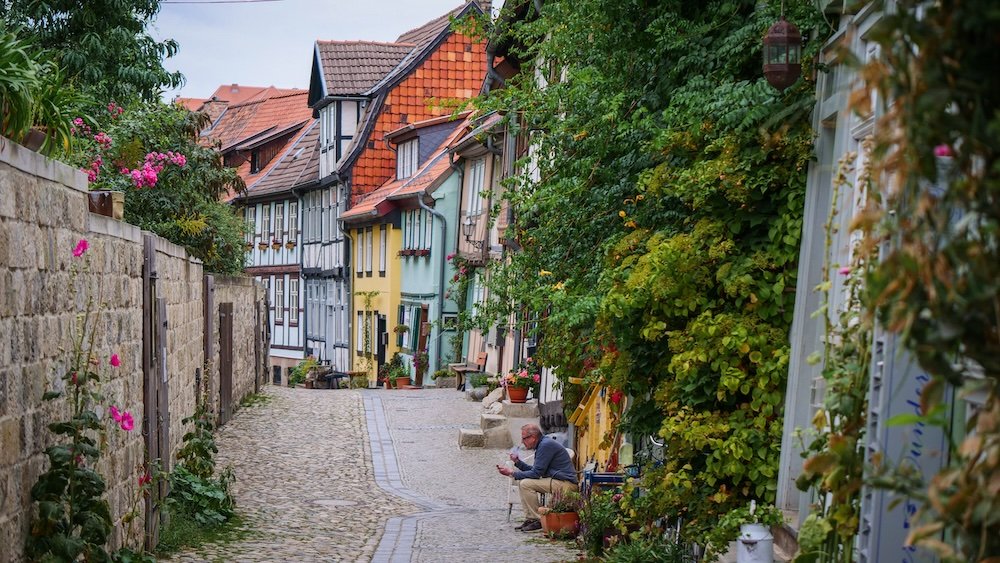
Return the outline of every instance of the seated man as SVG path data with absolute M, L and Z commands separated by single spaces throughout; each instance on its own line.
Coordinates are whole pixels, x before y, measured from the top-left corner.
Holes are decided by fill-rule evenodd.
M 534 465 L 530 466 L 520 460 L 516 453 L 511 453 L 510 457 L 518 471 L 497 464 L 497 469 L 502 475 L 511 476 L 518 481 L 521 503 L 525 511 L 525 521 L 515 529 L 527 532 L 541 530 L 540 518 L 537 510 L 539 505 L 537 493 L 545 493 L 549 495 L 577 490 L 576 472 L 569 454 L 565 448 L 555 440 L 544 439 L 540 427 L 531 423 L 521 427 L 521 439 L 526 448 L 535 450 Z

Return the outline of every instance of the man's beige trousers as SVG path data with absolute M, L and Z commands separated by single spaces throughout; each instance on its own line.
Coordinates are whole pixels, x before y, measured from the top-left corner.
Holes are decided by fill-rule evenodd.
M 539 505 L 538 493 L 544 493 L 548 495 L 549 501 L 551 504 L 551 495 L 555 493 L 564 493 L 572 491 L 578 491 L 577 484 L 566 481 L 551 479 L 553 478 L 542 478 L 540 479 L 523 479 L 518 481 L 521 503 L 524 509 L 526 519 L 539 519 L 538 509 Z

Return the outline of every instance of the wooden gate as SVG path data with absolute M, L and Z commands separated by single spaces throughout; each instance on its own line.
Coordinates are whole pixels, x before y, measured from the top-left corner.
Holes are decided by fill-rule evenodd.
M 166 356 L 167 326 L 166 301 L 157 295 L 157 274 L 155 239 L 147 234 L 144 238 L 143 292 L 143 352 L 142 356 L 144 405 L 142 427 L 146 453 L 145 460 L 146 471 L 152 473 L 156 466 L 165 472 L 170 470 L 168 392 Z M 146 499 L 145 516 L 145 546 L 151 552 L 158 542 L 161 517 L 159 506 L 168 494 L 167 483 L 161 482 L 160 486 L 151 489 Z
M 233 302 L 219 303 L 219 357 L 220 395 L 219 426 L 225 424 L 232 417 L 233 367 Z

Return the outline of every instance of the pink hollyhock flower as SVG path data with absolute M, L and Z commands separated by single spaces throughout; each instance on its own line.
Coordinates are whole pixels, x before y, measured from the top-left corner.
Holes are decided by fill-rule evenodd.
M 152 480 L 150 475 L 147 472 L 139 477 L 138 482 L 139 486 L 141 487 L 146 484 L 151 483 Z
M 80 239 L 77 244 L 73 251 L 74 257 L 79 257 L 83 255 L 87 251 L 89 247 L 89 242 L 85 239 Z
M 113 405 L 109 407 L 109 413 L 113 420 L 118 423 L 121 423 L 123 417 L 122 413 L 118 409 L 118 408 Z
M 450 261 L 454 258 L 454 254 L 449 254 L 446 256 L 446 260 L 448 261 Z
M 849 275 L 851 272 L 851 268 L 847 266 L 843 267 L 841 267 L 837 272 L 841 275 Z
M 945 144 L 941 144 L 934 147 L 933 152 L 936 157 L 953 157 L 953 152 L 951 147 Z
M 98 133 L 94 137 L 94 141 L 98 143 L 101 147 L 105 149 L 110 148 L 112 142 L 112 138 L 103 131 Z
M 92 183 L 96 181 L 98 174 L 95 170 L 91 169 L 89 170 L 85 170 L 88 180 L 89 183 Z
M 126 431 L 131 431 L 134 427 L 134 420 L 131 414 L 127 411 L 121 413 L 120 427 Z
M 82 126 L 84 123 L 83 119 L 79 117 L 73 119 L 72 123 L 77 126 Z
M 118 367 L 122 364 L 121 363 L 119 356 L 116 354 L 112 354 L 112 355 L 110 359 L 110 365 L 114 367 Z

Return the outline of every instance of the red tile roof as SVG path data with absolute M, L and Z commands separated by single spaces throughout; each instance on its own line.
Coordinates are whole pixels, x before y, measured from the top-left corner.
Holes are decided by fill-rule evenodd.
M 316 41 L 316 49 L 322 70 L 322 78 L 327 96 L 362 95 L 394 69 L 410 53 L 414 50 L 414 45 L 405 43 L 388 43 L 365 41 L 321 41 Z
M 466 7 L 468 3 L 463 3 L 462 5 L 439 17 L 416 28 L 410 30 L 400 35 L 395 42 L 400 43 L 410 43 L 422 48 L 439 36 L 441 32 L 448 28 L 450 24 L 450 18 L 458 16 Z

